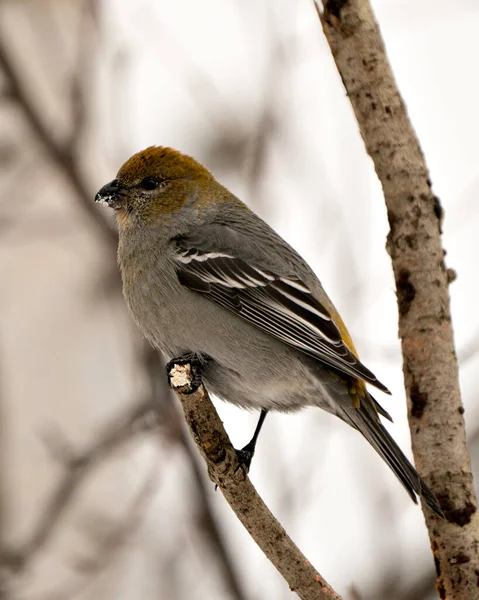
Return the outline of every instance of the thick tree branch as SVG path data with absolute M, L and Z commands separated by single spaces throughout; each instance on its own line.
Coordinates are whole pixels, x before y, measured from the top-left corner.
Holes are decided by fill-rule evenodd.
M 409 417 L 414 455 L 419 470 L 436 493 L 447 519 L 443 522 L 429 511 L 425 513 L 437 571 L 437 588 L 441 598 L 467 600 L 478 596 L 479 520 L 466 441 L 451 318 L 448 287 L 450 275 L 444 264 L 444 251 L 441 244 L 441 227 L 442 209 L 432 190 L 426 163 L 387 58 L 383 41 L 368 0 L 328 0 L 318 12 L 322 26 L 354 111 L 367 149 L 382 185 L 391 229 L 388 244 L 396 282 L 399 311 L 399 333 L 402 343 L 404 379 L 408 398 Z
M 218 485 L 231 508 L 260 548 L 289 584 L 291 590 L 304 600 L 341 600 L 339 596 L 313 567 L 292 541 L 261 499 L 250 481 L 239 467 L 237 456 L 235 452 L 205 388 L 202 383 L 195 391 L 191 392 L 193 378 L 190 364 L 170 366 L 169 376 L 172 386 L 181 402 L 188 426 L 192 436 L 206 462 L 211 480 Z

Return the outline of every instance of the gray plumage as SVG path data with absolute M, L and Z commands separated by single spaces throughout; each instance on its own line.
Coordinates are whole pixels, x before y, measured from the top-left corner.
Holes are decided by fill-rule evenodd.
M 197 355 L 201 362 L 204 382 L 208 389 L 222 399 L 248 409 L 295 411 L 304 406 L 317 406 L 337 416 L 361 433 L 393 470 L 414 501 L 418 493 L 437 514 L 442 514 L 436 499 L 381 423 L 378 414 L 389 417 L 359 382 L 364 381 L 388 391 L 359 360 L 345 338 L 345 328 L 315 274 L 300 256 L 262 220 L 212 178 L 197 183 L 192 174 L 177 192 L 179 201 L 169 213 L 160 211 L 153 216 L 146 210 L 148 194 L 136 191 L 148 175 L 157 176 L 162 162 L 158 159 L 155 172 L 149 173 L 147 165 L 137 181 L 122 184 L 122 169 L 113 194 L 99 191 L 99 199 L 109 202 L 113 196 L 121 207 L 125 204 L 128 219 L 121 220 L 118 256 L 123 280 L 124 295 L 133 318 L 144 335 L 169 360 L 190 353 Z

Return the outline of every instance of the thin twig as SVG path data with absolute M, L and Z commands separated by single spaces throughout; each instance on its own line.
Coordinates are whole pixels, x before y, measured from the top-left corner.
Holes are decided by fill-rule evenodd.
M 195 452 L 193 448 L 186 437 L 185 429 L 181 428 L 181 437 L 180 442 L 189 459 L 189 465 L 192 471 L 194 484 L 199 498 L 199 502 L 197 507 L 198 513 L 198 519 L 201 530 L 209 542 L 218 562 L 226 583 L 231 592 L 231 596 L 236 600 L 246 600 L 247 596 L 243 589 L 243 585 L 235 566 L 229 550 L 225 542 L 225 537 L 220 530 L 217 520 L 214 516 L 213 508 L 210 500 L 198 462 L 199 457 L 195 456 Z M 182 419 L 184 415 L 180 415 Z
M 203 385 L 191 393 L 192 381 L 191 365 L 174 365 L 170 372 L 170 379 L 176 393 L 181 402 L 190 432 L 202 455 L 206 462 L 211 480 L 217 484 L 231 508 L 260 548 L 281 574 L 295 593 L 304 600 L 340 600 L 340 596 L 335 592 L 304 556 L 269 510 L 239 466 L 237 455 L 226 433 L 206 390 Z

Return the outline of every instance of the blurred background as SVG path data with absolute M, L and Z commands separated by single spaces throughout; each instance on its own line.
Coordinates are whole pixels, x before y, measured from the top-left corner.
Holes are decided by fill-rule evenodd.
M 174 600 L 191 599 L 230 600 L 289 599 L 293 594 L 242 528 L 206 476 L 205 469 L 185 431 L 180 408 L 168 392 L 159 360 L 143 343 L 126 313 L 116 263 L 116 233 L 109 212 L 93 205 L 94 194 L 131 154 L 151 144 L 169 145 L 194 156 L 286 238 L 311 263 L 348 324 L 364 361 L 393 392 L 393 397 L 377 397 L 396 421 L 389 429 L 407 454 L 411 455 L 401 368 L 394 283 L 385 244 L 388 227 L 382 195 L 311 1 L 131 0 L 3 0 L 0 4 L 0 498 L 1 600 Z M 268 416 L 250 475 L 261 495 L 305 554 L 346 600 L 428 600 L 434 597 L 434 568 L 422 514 L 373 450 L 351 429 L 317 409 L 293 415 Z M 470 446 L 477 480 L 479 464 L 479 411 L 475 376 L 479 367 L 479 321 L 476 308 L 479 211 L 479 174 L 477 157 L 479 89 L 477 73 L 479 6 L 474 0 L 379 0 L 374 6 L 400 88 L 426 154 L 435 191 L 445 207 L 444 239 L 448 263 L 459 275 L 450 288 Z M 257 417 L 217 401 L 218 410 L 237 448 L 250 439 Z

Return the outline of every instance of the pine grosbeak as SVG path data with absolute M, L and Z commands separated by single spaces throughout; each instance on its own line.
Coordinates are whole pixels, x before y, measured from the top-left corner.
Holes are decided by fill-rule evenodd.
M 388 389 L 361 363 L 345 325 L 315 274 L 300 256 L 260 218 L 215 179 L 209 171 L 193 159 L 167 147 L 150 147 L 130 158 L 120 169 L 116 178 L 98 191 L 96 200 L 107 204 L 116 211 L 119 230 L 118 254 L 125 298 L 133 318 L 146 338 L 170 360 L 182 356 L 194 357 L 201 365 L 202 376 L 209 390 L 222 399 L 248 409 L 261 409 L 261 418 L 252 441 L 244 450 L 251 458 L 266 411 L 294 411 L 306 406 L 317 406 L 337 416 L 362 434 L 394 472 L 415 502 L 417 493 L 441 517 L 442 512 L 434 494 L 421 478 L 381 423 L 379 415 L 391 419 L 365 388 L 367 383 L 386 393 Z

